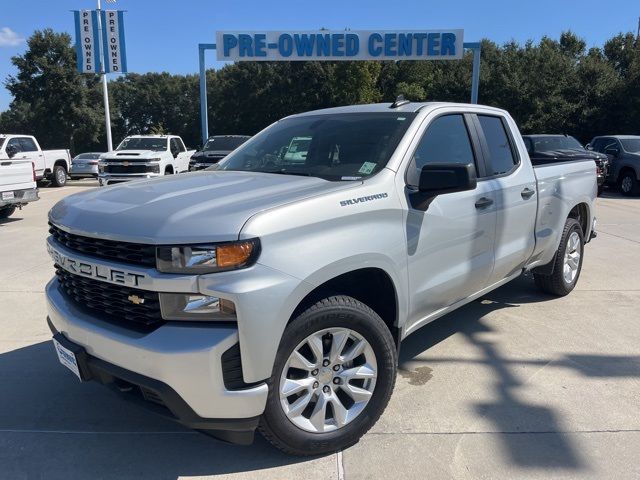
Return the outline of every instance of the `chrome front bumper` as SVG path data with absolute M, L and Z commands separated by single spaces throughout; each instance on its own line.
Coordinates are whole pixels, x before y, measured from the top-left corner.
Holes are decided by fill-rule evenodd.
M 263 413 L 268 390 L 265 383 L 241 390 L 229 390 L 225 387 L 222 370 L 222 355 L 238 343 L 238 331 L 235 327 L 224 325 L 169 322 L 148 333 L 143 334 L 99 319 L 88 314 L 61 293 L 57 279 L 53 279 L 46 287 L 48 314 L 52 326 L 68 340 L 84 348 L 88 355 L 131 372 L 167 384 L 199 417 L 218 419 L 226 418 L 235 419 L 255 417 Z

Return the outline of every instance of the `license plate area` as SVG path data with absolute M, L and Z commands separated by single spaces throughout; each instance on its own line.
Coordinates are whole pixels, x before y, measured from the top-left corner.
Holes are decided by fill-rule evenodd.
M 85 349 L 67 340 L 62 334 L 58 333 L 52 339 L 57 356 L 60 363 L 71 371 L 81 381 L 89 380 L 91 377 L 87 362 L 87 355 Z
M 13 200 L 15 197 L 15 193 L 12 191 L 8 191 L 10 192 L 2 192 L 1 197 L 2 200 Z

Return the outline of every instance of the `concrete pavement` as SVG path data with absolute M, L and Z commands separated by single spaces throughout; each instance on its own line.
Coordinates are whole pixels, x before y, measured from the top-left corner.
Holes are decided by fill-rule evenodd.
M 97 384 L 82 385 L 57 362 L 46 323 L 43 288 L 54 272 L 43 243 L 47 233 L 46 212 L 59 198 L 95 186 L 94 182 L 72 182 L 63 189 L 41 188 L 41 199 L 0 226 L 0 478 L 194 478 L 216 476 L 239 478 L 431 478 L 640 478 L 638 456 L 640 452 L 640 326 L 638 308 L 640 301 L 640 198 L 624 199 L 612 193 L 598 200 L 599 237 L 587 246 L 583 271 L 576 291 L 560 300 L 538 293 L 530 277 L 523 277 L 418 331 L 402 344 L 401 367 L 392 401 L 380 421 L 359 444 L 341 454 L 312 459 L 286 457 L 259 437 L 251 448 L 226 445 L 132 406 Z

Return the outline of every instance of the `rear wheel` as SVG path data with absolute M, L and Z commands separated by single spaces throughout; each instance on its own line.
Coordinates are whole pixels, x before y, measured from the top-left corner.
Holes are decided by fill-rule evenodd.
M 638 187 L 638 183 L 635 172 L 631 171 L 627 171 L 622 174 L 620 181 L 620 190 L 622 194 L 626 196 L 630 196 L 634 195 L 637 191 Z
M 396 353 L 394 341 L 386 325 L 374 311 L 355 299 L 345 296 L 333 296 L 321 300 L 294 319 L 286 328 L 277 354 L 272 376 L 268 381 L 269 391 L 266 408 L 259 427 L 264 437 L 281 450 L 293 455 L 315 455 L 338 451 L 354 444 L 373 426 L 385 409 L 392 392 L 396 375 Z
M 51 176 L 51 182 L 53 186 L 58 187 L 62 187 L 66 185 L 67 179 L 67 174 L 66 169 L 62 166 L 56 164 L 53 169 Z
M 581 270 L 583 258 L 584 236 L 579 222 L 572 218 L 568 218 L 565 224 L 560 244 L 554 259 L 554 269 L 551 275 L 534 274 L 534 278 L 536 285 L 544 291 L 551 294 L 559 296 L 564 296 L 570 293 L 574 288 L 577 283 Z
M 7 205 L 3 207 L 0 207 L 0 220 L 5 219 L 9 217 L 14 213 L 16 209 L 16 205 Z

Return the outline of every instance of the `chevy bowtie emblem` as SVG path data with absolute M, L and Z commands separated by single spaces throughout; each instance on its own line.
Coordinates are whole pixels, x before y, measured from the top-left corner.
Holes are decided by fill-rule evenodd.
M 129 297 L 128 295 L 128 300 L 134 304 L 139 305 L 144 303 L 145 301 L 145 299 L 140 297 L 136 295 L 130 295 Z
M 123 161 L 122 164 L 124 166 L 129 166 L 129 162 L 127 161 Z

